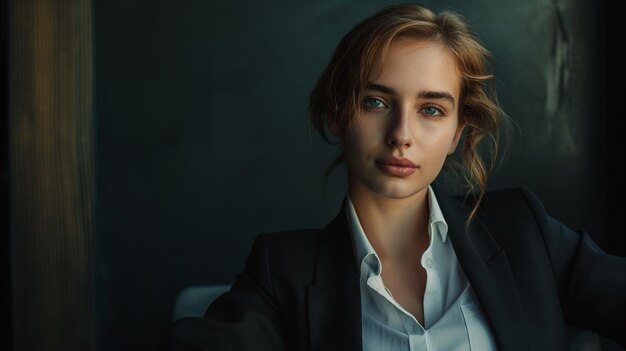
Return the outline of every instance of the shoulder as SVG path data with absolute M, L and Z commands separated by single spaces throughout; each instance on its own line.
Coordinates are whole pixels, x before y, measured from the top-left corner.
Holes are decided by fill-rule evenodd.
M 319 253 L 320 247 L 331 248 L 338 246 L 343 250 L 349 242 L 349 235 L 344 235 L 348 229 L 345 212 L 342 205 L 342 209 L 324 228 L 314 229 L 303 229 L 275 232 L 262 233 L 256 237 L 252 248 L 252 252 L 262 252 L 268 255 L 281 257 L 282 262 L 289 259 L 295 259 L 299 262 L 305 259 L 315 259 Z
M 347 233 L 346 213 L 342 210 L 322 229 L 303 229 L 259 234 L 254 241 L 246 263 L 247 269 L 270 276 L 272 280 L 280 280 L 284 278 L 296 283 L 310 283 L 314 278 L 320 261 L 327 264 L 326 268 L 333 269 L 342 264 L 345 258 L 352 249 L 350 237 Z
M 311 259 L 316 255 L 317 250 L 323 230 L 319 229 L 300 229 L 287 231 L 260 233 L 254 240 L 252 247 L 250 256 L 260 255 L 265 257 L 266 262 L 273 262 L 279 265 L 295 261 L 299 262 Z
M 253 248 L 258 247 L 262 247 L 267 250 L 278 251 L 284 251 L 284 250 L 300 252 L 308 250 L 319 241 L 322 230 L 320 229 L 300 229 L 296 230 L 292 230 L 276 232 L 268 232 L 257 235 L 254 241 Z
M 524 247 L 536 248 L 543 245 L 549 252 L 560 252 L 565 245 L 569 251 L 575 248 L 580 237 L 573 231 L 547 214 L 542 202 L 534 192 L 524 187 L 500 189 L 487 192 L 480 205 L 475 221 L 487 227 L 493 236 L 499 243 L 512 249 L 520 249 Z
M 301 229 L 288 231 L 261 233 L 255 238 L 246 262 L 246 269 L 252 272 L 256 272 L 255 275 L 265 276 L 274 284 L 286 278 L 293 281 L 306 280 L 313 274 L 320 240 L 323 230 L 319 229 Z
M 491 222 L 504 222 L 508 225 L 516 225 L 533 223 L 538 225 L 543 226 L 547 220 L 546 212 L 542 202 L 534 192 L 525 187 L 515 187 L 488 191 L 481 202 L 479 209 L 478 216 L 481 220 Z
M 534 210 L 544 211 L 544 208 L 538 196 L 531 190 L 525 187 L 516 187 L 514 188 L 508 188 L 493 190 L 486 192 L 485 197 L 481 204 L 481 209 L 493 210 L 495 208 L 500 208 L 504 206 L 523 207 L 528 207 Z

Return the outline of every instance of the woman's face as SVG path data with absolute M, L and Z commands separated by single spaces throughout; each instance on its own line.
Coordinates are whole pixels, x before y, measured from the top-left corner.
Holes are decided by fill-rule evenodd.
M 401 199 L 424 194 L 428 185 L 433 182 L 441 170 L 447 155 L 453 153 L 461 134 L 458 111 L 461 83 L 460 75 L 453 57 L 437 42 L 405 38 L 400 38 L 391 43 L 385 60 L 374 68 L 375 75 L 369 78 L 362 105 L 362 111 L 354 116 L 354 128 L 348 128 L 345 132 L 343 143 L 349 175 L 350 192 L 367 191 L 389 198 Z

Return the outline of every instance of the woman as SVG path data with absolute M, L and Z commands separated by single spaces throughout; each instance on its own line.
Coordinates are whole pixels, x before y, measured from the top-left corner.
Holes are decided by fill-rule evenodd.
M 184 319 L 175 324 L 165 344 L 167 349 L 269 350 L 566 350 L 575 342 L 585 347 L 620 346 L 585 329 L 619 340 L 625 312 L 625 259 L 604 254 L 586 234 L 572 231 L 545 214 L 542 204 L 528 190 L 516 189 L 486 193 L 487 169 L 476 148 L 483 139 L 492 143 L 492 163 L 498 148 L 499 129 L 506 119 L 490 89 L 489 54 L 460 17 L 451 13 L 436 14 L 418 5 L 390 6 L 360 23 L 344 37 L 310 97 L 310 116 L 314 125 L 327 141 L 327 130 L 340 142 L 343 151 L 333 166 L 345 160 L 348 172 L 348 192 L 340 213 L 325 229 L 263 234 L 256 239 L 245 267 L 230 290 L 210 306 L 204 319 Z M 439 175 L 447 159 L 459 148 L 469 189 L 466 197 L 453 198 L 430 186 Z

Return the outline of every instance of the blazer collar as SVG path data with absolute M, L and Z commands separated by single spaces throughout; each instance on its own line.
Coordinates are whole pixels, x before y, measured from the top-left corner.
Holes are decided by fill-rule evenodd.
M 473 220 L 469 228 L 465 231 L 465 221 L 469 214 L 471 209 L 468 204 L 458 198 L 451 197 L 442 190 L 436 189 L 440 206 L 449 226 L 449 235 L 458 260 L 480 303 L 501 350 L 527 350 L 532 349 L 528 327 L 523 315 L 519 298 L 509 263 L 504 249 L 500 247 L 489 231 L 480 214 Z

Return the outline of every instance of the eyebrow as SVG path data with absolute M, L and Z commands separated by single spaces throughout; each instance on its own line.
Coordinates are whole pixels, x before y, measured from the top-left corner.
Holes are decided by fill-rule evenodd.
M 455 100 L 453 96 L 449 92 L 445 91 L 420 91 L 417 95 L 418 98 L 427 99 L 432 99 L 445 100 L 449 102 L 455 107 Z M 392 88 L 381 84 L 375 83 L 369 83 L 366 85 L 366 89 L 380 91 L 380 92 L 392 95 L 397 95 L 397 92 Z

